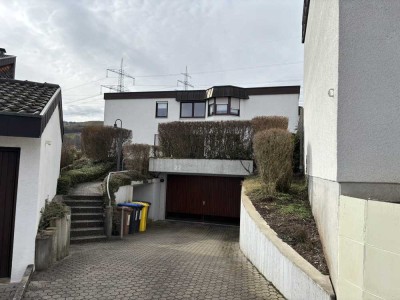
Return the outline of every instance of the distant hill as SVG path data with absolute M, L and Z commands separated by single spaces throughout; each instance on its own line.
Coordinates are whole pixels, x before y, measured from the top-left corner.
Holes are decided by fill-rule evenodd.
M 86 122 L 64 122 L 64 144 L 67 145 L 75 146 L 77 149 L 81 149 L 81 138 L 80 140 L 81 133 L 83 128 L 87 126 L 95 126 L 93 125 L 101 126 L 103 125 L 103 121 L 88 121 Z
M 87 126 L 94 126 L 92 125 L 102 126 L 104 122 L 102 121 L 87 121 L 85 122 L 64 122 L 64 130 L 65 134 L 74 133 L 81 133 L 82 129 Z

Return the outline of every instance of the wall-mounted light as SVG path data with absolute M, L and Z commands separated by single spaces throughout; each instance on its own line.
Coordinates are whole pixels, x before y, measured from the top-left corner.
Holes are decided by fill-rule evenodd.
M 330 97 L 334 97 L 334 89 L 332 88 L 328 90 L 328 96 Z

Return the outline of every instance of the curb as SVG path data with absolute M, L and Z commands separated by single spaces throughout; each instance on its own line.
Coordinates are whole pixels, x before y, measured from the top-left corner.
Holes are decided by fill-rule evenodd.
M 19 285 L 12 300 L 21 300 L 23 297 L 28 287 L 31 280 L 32 275 L 34 272 L 34 267 L 31 263 L 31 265 L 28 265 Z

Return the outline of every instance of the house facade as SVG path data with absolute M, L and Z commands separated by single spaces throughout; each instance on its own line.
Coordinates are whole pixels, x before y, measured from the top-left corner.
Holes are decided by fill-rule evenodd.
M 400 2 L 387 0 L 382 1 L 364 0 L 345 1 L 341 0 L 324 1 L 306 0 L 304 4 L 303 27 L 303 40 L 305 47 L 304 94 L 305 167 L 309 180 L 309 190 L 310 200 L 324 248 L 333 284 L 339 299 L 397 299 L 400 294 L 400 236 L 396 234 L 400 218 L 400 163 L 398 151 L 400 144 L 400 105 L 399 66 L 400 27 L 397 21 L 400 11 Z
M 44 206 L 46 200 L 51 201 L 56 193 L 57 180 L 59 175 L 62 142 L 63 126 L 61 99 L 61 90 L 58 85 L 6 79 L 0 79 L 0 278 L 10 278 L 11 282 L 20 281 L 27 266 L 34 263 L 35 251 L 35 240 L 41 215 L 40 211 Z
M 121 119 L 123 128 L 132 130 L 134 143 L 157 145 L 158 141 L 158 124 L 163 122 L 184 121 L 216 121 L 239 120 L 250 120 L 257 116 L 276 115 L 289 117 L 289 131 L 295 132 L 298 120 L 298 105 L 300 90 L 299 86 L 244 88 L 232 86 L 217 86 L 206 90 L 172 91 L 137 92 L 111 93 L 104 94 L 105 103 L 104 120 L 105 125 L 113 126 L 116 119 Z

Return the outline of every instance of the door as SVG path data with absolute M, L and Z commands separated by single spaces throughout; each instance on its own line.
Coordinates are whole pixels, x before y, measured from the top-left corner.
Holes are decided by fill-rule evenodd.
M 201 220 L 213 220 L 228 221 L 239 220 L 240 214 L 241 182 L 244 178 L 230 177 L 204 176 L 168 175 L 167 188 L 166 214 L 168 219 L 177 217 Z
M 14 227 L 17 188 L 20 150 L 16 148 L 4 148 L 0 147 L 0 278 L 11 277 L 12 255 L 13 249 Z

